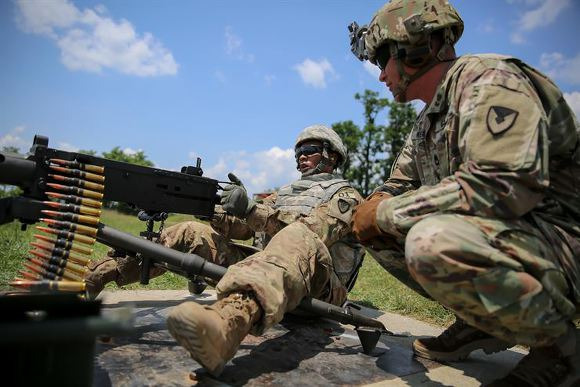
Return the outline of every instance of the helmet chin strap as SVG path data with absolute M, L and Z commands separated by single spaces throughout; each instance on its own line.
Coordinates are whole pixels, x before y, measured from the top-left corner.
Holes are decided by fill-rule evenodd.
M 323 148 L 321 160 L 319 162 L 315 167 L 308 170 L 302 173 L 302 177 L 306 177 L 314 175 L 321 173 L 327 173 L 324 171 L 328 166 L 333 167 L 333 164 L 330 158 L 328 150 L 330 149 L 329 143 L 325 141 L 323 144 Z M 298 162 L 297 169 L 300 170 Z
M 422 51 L 427 53 L 429 59 L 422 65 L 418 71 L 412 74 L 407 73 L 404 68 L 403 65 L 404 56 L 401 55 L 402 50 L 395 44 L 391 44 L 390 47 L 391 57 L 395 59 L 400 80 L 393 93 L 395 98 L 399 96 L 401 101 L 407 102 L 406 93 L 407 89 L 411 83 L 422 76 L 438 64 L 444 62 L 454 60 L 446 58 L 447 51 L 452 47 L 449 43 L 450 38 L 446 30 L 445 37 L 445 41 L 443 45 L 436 55 L 431 54 L 430 38 L 426 45 L 413 50 L 421 52 Z M 412 55 L 406 54 L 407 57 Z

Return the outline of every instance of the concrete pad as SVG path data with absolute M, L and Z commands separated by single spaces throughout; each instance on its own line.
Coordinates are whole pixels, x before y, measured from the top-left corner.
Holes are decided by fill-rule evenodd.
M 185 300 L 212 304 L 215 300 L 215 292 L 206 290 L 201 296 L 194 296 L 185 291 L 132 290 L 102 293 L 103 313 L 117 313 L 121 308 L 132 307 L 135 317 L 135 333 L 129 337 L 117 337 L 101 340 L 97 345 L 94 382 L 95 386 L 120 385 L 377 385 L 402 386 L 480 386 L 508 372 L 526 352 L 516 349 L 486 356 L 481 350 L 474 353 L 465 362 L 444 364 L 414 357 L 411 348 L 412 341 L 418 336 L 438 335 L 443 329 L 410 318 L 366 308 L 361 309 L 366 315 L 380 319 L 388 329 L 401 336 L 383 336 L 372 356 L 364 355 L 356 333 L 351 327 L 319 319 L 307 320 L 292 315 L 260 337 L 248 336 L 218 379 L 212 377 L 190 358 L 188 353 L 175 342 L 166 329 L 165 318 L 171 308 Z

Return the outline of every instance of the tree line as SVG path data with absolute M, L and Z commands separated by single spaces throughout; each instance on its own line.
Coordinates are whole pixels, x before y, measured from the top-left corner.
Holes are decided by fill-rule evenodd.
M 398 154 L 402 148 L 417 116 L 415 109 L 410 103 L 401 104 L 386 98 L 380 98 L 378 92 L 366 89 L 362 94 L 356 93 L 354 98 L 362 104 L 364 112 L 364 126 L 360 127 L 350 120 L 333 123 L 332 127 L 342 139 L 349 152 L 349 157 L 343 168 L 344 176 L 365 197 L 369 195 L 374 188 L 382 184 L 388 177 Z M 379 118 L 379 114 L 385 111 L 388 108 L 387 118 L 383 123 Z

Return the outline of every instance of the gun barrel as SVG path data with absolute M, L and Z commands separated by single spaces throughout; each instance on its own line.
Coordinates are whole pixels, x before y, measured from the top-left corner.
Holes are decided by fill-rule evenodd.
M 34 178 L 36 171 L 36 162 L 29 160 L 17 155 L 6 152 L 0 152 L 0 176 L 2 176 L 2 183 L 17 186 L 22 186 L 25 182 L 30 181 Z
M 190 275 L 198 275 L 218 281 L 225 275 L 227 269 L 221 266 L 212 263 L 197 255 L 184 253 L 170 249 L 158 244 L 112 228 L 99 223 L 97 238 L 101 243 L 130 252 L 139 252 L 144 256 L 169 265 L 178 270 Z M 343 323 L 352 325 L 376 328 L 386 331 L 385 327 L 380 321 L 367 317 L 348 307 L 343 308 L 313 298 L 304 298 L 300 304 L 300 309 L 318 315 Z
M 200 275 L 215 280 L 219 280 L 225 273 L 227 269 L 207 261 L 198 255 L 179 252 L 147 240 L 115 229 L 107 226 L 101 223 L 98 227 L 97 240 L 109 246 L 129 252 L 139 252 L 144 256 L 153 259 L 157 261 L 166 263 L 185 273 Z

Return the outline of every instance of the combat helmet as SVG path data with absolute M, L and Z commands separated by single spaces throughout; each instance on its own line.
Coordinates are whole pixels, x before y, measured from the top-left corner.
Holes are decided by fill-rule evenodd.
M 347 149 L 338 134 L 332 129 L 324 125 L 317 124 L 304 128 L 295 141 L 295 150 L 298 150 L 301 144 L 309 140 L 316 140 L 322 142 L 322 158 L 318 165 L 311 171 L 302 175 L 309 175 L 322 172 L 323 167 L 331 165 L 329 152 L 335 152 L 339 157 L 337 164 L 335 168 L 341 167 L 345 162 L 347 158 Z M 297 169 L 299 169 L 298 160 L 297 156 Z
M 462 19 L 454 7 L 446 0 L 392 0 L 381 8 L 374 16 L 368 26 L 359 27 L 355 22 L 349 26 L 351 42 L 351 50 L 361 60 L 367 60 L 383 69 L 386 65 L 390 56 L 396 60 L 398 70 L 401 77 L 400 92 L 404 94 L 408 85 L 438 63 L 453 59 L 450 55 L 451 49 L 461 36 L 463 32 L 464 26 Z M 431 52 L 430 41 L 432 34 L 441 31 L 443 42 L 442 47 L 434 56 Z M 412 75 L 407 74 L 402 67 L 403 63 L 408 66 L 420 69 Z

